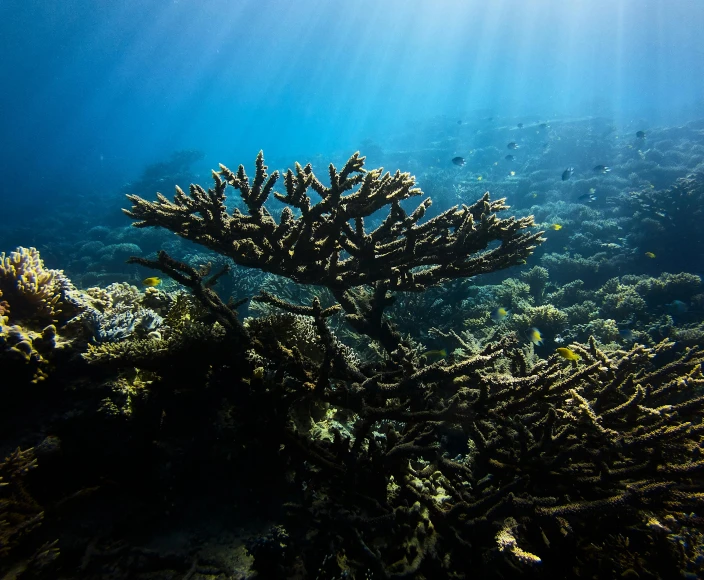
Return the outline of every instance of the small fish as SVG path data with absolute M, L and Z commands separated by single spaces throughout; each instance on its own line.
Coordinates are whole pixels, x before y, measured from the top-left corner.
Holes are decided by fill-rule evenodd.
M 535 327 L 533 327 L 526 331 L 527 337 L 529 341 L 538 346 L 543 346 L 543 337 L 539 329 Z
M 464 158 L 460 156 L 457 156 L 451 160 L 453 164 L 454 164 L 461 167 L 465 165 L 466 162 Z
M 535 198 L 539 197 L 538 196 L 538 193 L 534 193 L 536 192 L 532 193 L 532 197 Z
M 577 361 L 581 360 L 581 356 L 576 353 L 570 349 L 565 347 L 560 347 L 555 350 L 561 357 L 567 360 L 573 361 Z
M 482 181 L 483 179 L 483 175 L 482 177 L 481 175 L 477 177 L 477 181 Z
M 607 166 L 603 165 L 598 165 L 593 168 L 594 173 L 595 172 L 600 173 L 606 173 L 611 171 L 611 168 Z
M 597 197 L 597 196 L 591 193 L 587 193 L 587 194 L 580 195 L 577 199 L 581 201 L 585 201 L 590 203 L 596 201 Z
M 572 175 L 574 171 L 574 167 L 568 167 L 562 174 L 562 181 L 564 181 L 569 180 Z
M 589 189 L 589 194 L 594 194 L 596 193 L 596 189 L 593 187 Z
M 155 287 L 161 284 L 162 282 L 161 278 L 154 276 L 155 277 L 150 277 L 146 278 L 142 281 L 143 285 L 147 286 L 148 287 Z
M 515 150 L 519 148 L 519 145 L 515 142 L 509 142 L 507 146 L 508 149 Z
M 446 347 L 438 350 L 429 350 L 420 355 L 423 356 L 430 360 L 439 360 L 443 358 L 447 357 L 448 353 Z
M 517 128 L 522 129 L 524 126 L 524 124 L 522 123 L 518 123 L 517 126 Z
M 516 172 L 514 171 L 510 171 L 509 175 L 512 177 L 516 175 Z
M 631 329 L 625 328 L 621 329 L 618 330 L 620 338 L 626 341 L 633 341 L 635 340 L 635 336 Z
M 505 160 L 510 161 L 511 161 L 515 160 L 515 156 L 511 154 L 509 154 L 505 156 Z
M 640 130 L 636 132 L 636 137 L 639 139 L 644 139 L 646 138 L 646 134 L 644 131 Z
M 652 252 L 649 251 L 644 253 L 645 256 L 651 259 L 655 259 L 656 257 L 656 255 Z
M 497 323 L 501 322 L 503 320 L 511 314 L 511 310 L 508 310 L 503 307 L 498 307 L 491 311 L 490 316 L 493 321 Z
M 661 217 L 667 217 L 667 213 L 664 211 L 656 211 L 655 214 Z
M 463 124 L 462 123 L 462 120 L 458 120 L 457 123 L 459 125 Z
M 539 126 L 539 128 L 544 129 L 549 127 L 548 123 L 540 123 Z
M 556 223 L 549 226 L 551 230 L 558 231 L 560 230 L 564 227 L 560 224 Z

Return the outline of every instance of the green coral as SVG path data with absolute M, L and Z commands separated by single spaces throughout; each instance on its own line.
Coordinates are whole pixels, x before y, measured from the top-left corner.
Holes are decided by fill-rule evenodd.
M 566 315 L 570 325 L 581 324 L 586 324 L 588 323 L 599 315 L 599 310 L 597 305 L 594 301 L 586 300 L 583 302 L 561 308 Z
M 523 329 L 533 327 L 537 327 L 543 332 L 549 334 L 555 334 L 561 331 L 567 323 L 568 319 L 568 315 L 551 304 L 540 306 L 530 306 L 520 313 L 516 314 L 512 317 L 511 325 L 517 329 Z
M 619 319 L 623 319 L 644 313 L 648 307 L 647 302 L 637 292 L 635 287 L 618 284 L 613 293 L 603 289 L 598 292 L 601 304 L 600 309 L 602 316 Z
M 675 299 L 686 300 L 702 290 L 701 280 L 700 276 L 688 273 L 680 273 L 676 274 L 664 273 L 656 278 L 641 276 L 623 276 L 621 279 L 622 284 L 634 285 L 635 291 L 641 296 L 650 301 L 658 303 L 670 302 Z
M 539 266 L 534 266 L 534 267 L 520 275 L 522 279 L 529 284 L 531 293 L 536 302 L 540 302 L 544 297 L 545 292 L 549 279 L 549 273 L 546 268 Z

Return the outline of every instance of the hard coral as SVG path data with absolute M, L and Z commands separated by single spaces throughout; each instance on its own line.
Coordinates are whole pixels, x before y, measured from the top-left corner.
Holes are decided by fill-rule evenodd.
M 9 325 L 7 316 L 0 316 L 0 362 L 2 366 L 3 384 L 15 386 L 16 381 L 36 383 L 47 378 L 46 370 L 50 356 L 56 344 L 56 327 L 52 325 L 47 326 L 40 332 L 35 332 L 18 325 Z
M 0 297 L 4 298 L 6 305 L 3 310 L 11 307 L 13 320 L 20 321 L 27 320 L 40 321 L 46 323 L 54 322 L 61 311 L 62 294 L 70 284 L 61 271 L 46 268 L 36 248 L 29 248 L 19 247 L 13 252 L 0 254 Z
M 540 232 L 528 234 L 522 231 L 533 225 L 533 217 L 498 219 L 496 213 L 507 208 L 504 199 L 491 201 L 488 194 L 472 206 L 454 207 L 425 222 L 420 223 L 432 201 L 425 199 L 409 216 L 399 203 L 422 193 L 409 173 L 383 174 L 382 169 L 364 170 L 364 158 L 355 153 L 340 171 L 329 165 L 330 186 L 324 185 L 313 172 L 312 167 L 296 164 L 295 171 L 289 169 L 284 178 L 285 194 L 273 192 L 279 173 L 268 175 L 261 151 L 257 157 L 255 178 L 251 183 L 242 166 L 234 173 L 222 164 L 219 172 L 213 172 L 214 188 L 208 190 L 192 184 L 188 195 L 177 186 L 173 203 L 160 193 L 156 202 L 149 202 L 135 195 L 127 196 L 134 206 L 124 212 L 135 220 L 135 227 L 161 226 L 229 257 L 239 264 L 286 276 L 301 283 L 322 285 L 338 291 L 383 280 L 391 290 L 420 290 L 446 280 L 471 276 L 516 264 L 527 258 L 542 240 Z M 227 185 L 238 190 L 248 209 L 248 216 L 236 209 L 230 214 L 225 206 Z M 271 193 L 286 206 L 278 223 L 264 205 Z M 368 232 L 364 220 L 389 205 L 388 217 L 377 227 Z M 308 194 L 311 189 L 323 199 L 313 205 Z M 492 241 L 501 241 L 500 245 L 482 253 Z

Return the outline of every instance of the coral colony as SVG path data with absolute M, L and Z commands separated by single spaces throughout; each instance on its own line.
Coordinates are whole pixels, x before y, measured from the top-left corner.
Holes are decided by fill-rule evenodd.
M 704 572 L 704 546 L 699 515 L 704 499 L 702 331 L 697 325 L 663 334 L 663 316 L 686 316 L 687 304 L 704 304 L 700 277 L 687 274 L 613 278 L 596 290 L 585 290 L 579 280 L 553 285 L 547 269 L 536 266 L 498 284 L 478 287 L 468 279 L 525 263 L 545 239 L 530 217 L 501 217 L 510 207 L 486 193 L 472 205 L 458 205 L 429 218 L 430 198 L 407 208 L 422 193 L 409 173 L 367 170 L 358 152 L 323 180 L 299 163 L 283 175 L 283 191 L 276 191 L 279 172 L 269 173 L 260 152 L 253 178 L 221 165 L 209 190 L 197 185 L 151 201 L 132 194 L 126 213 L 138 228 L 163 228 L 222 257 L 218 265 L 186 263 L 161 250 L 155 258 L 129 258 L 148 277 L 143 291 L 125 282 L 78 291 L 61 271 L 46 269 L 35 248 L 0 255 L 0 352 L 3 429 L 19 431 L 15 449 L 0 465 L 0 553 L 4 577 L 89 578 L 138 578 L 148 568 L 158 577 L 209 578 L 334 578 L 697 577 Z M 196 510 L 199 518 L 224 511 L 233 527 L 247 511 L 262 523 L 241 538 L 250 571 L 237 573 L 216 544 L 164 551 L 138 542 L 138 529 L 180 529 Z M 690 177 L 672 191 L 686 202 L 702 199 L 702 181 Z M 221 297 L 218 284 L 233 276 L 252 293 Z M 228 191 L 239 192 L 239 206 L 228 210 Z

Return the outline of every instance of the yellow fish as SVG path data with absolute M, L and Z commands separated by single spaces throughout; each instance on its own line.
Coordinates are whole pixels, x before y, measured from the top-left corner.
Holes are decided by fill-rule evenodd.
M 495 322 L 499 322 L 503 320 L 511 314 L 511 310 L 509 310 L 503 307 L 498 307 L 490 312 L 490 318 Z
M 645 256 L 652 259 L 656 258 L 656 255 L 652 252 L 645 252 Z
M 555 223 L 557 224 L 553 224 L 550 226 L 549 227 L 554 230 L 557 231 L 561 230 L 563 226 L 559 224 Z
M 581 360 L 581 356 L 576 353 L 570 349 L 565 347 L 561 347 L 556 349 L 556 351 L 562 358 L 573 361 L 577 361 Z
M 527 332 L 527 336 L 530 341 L 534 344 L 538 346 L 543 346 L 543 338 L 541 333 L 539 329 L 535 327 L 531 327 Z
M 515 176 L 516 174 L 516 172 L 515 171 L 511 171 L 510 174 L 510 176 Z
M 155 276 L 153 277 L 149 277 L 144 279 L 142 282 L 145 286 L 150 287 L 155 287 L 161 284 L 162 281 L 161 278 Z
M 478 176 L 477 179 L 477 181 L 482 181 L 483 177 L 482 176 Z
M 596 190 L 593 186 L 592 188 L 589 189 L 589 193 L 591 194 L 595 194 Z
M 448 352 L 446 348 L 436 350 L 430 350 L 425 352 L 420 356 L 423 356 L 430 360 L 436 359 L 438 360 L 447 357 Z

